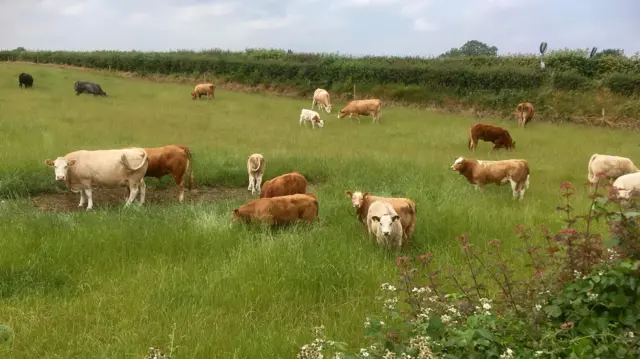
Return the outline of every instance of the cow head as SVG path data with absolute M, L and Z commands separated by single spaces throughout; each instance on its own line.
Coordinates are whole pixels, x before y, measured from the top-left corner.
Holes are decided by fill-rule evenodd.
M 364 199 L 368 194 L 367 192 L 363 193 L 359 191 L 353 192 L 353 193 L 349 191 L 345 191 L 345 194 L 350 197 L 352 202 L 352 206 L 357 209 L 361 207 L 363 203 Z
M 57 181 L 66 181 L 68 176 L 68 169 L 76 163 L 76 160 L 68 160 L 63 157 L 59 157 L 54 161 L 48 159 L 44 161 L 47 165 L 55 168 L 55 176 Z
M 332 105 L 330 104 L 328 105 L 326 105 L 325 108 L 327 113 L 331 113 L 332 107 Z
M 231 219 L 233 222 L 238 221 L 242 219 L 242 217 L 238 208 L 235 208 L 232 212 Z
M 342 119 L 343 118 L 348 114 L 346 110 L 345 109 L 341 109 L 338 114 L 337 117 L 338 119 Z
M 509 144 L 507 147 L 508 150 L 513 150 L 515 149 L 515 145 L 516 143 L 514 140 L 509 147 Z
M 195 90 L 191 92 L 192 100 L 195 100 L 197 96 L 196 92 L 195 91 Z
M 324 126 L 324 121 L 320 119 L 320 118 L 316 116 L 316 117 L 313 118 L 313 120 L 315 123 L 316 124 L 321 128 Z
M 466 166 L 467 163 L 465 158 L 463 157 L 458 157 L 450 167 L 451 170 L 460 172 L 463 171 Z
M 399 215 L 392 215 L 386 214 L 380 217 L 376 216 L 372 216 L 371 220 L 378 222 L 379 224 L 379 231 L 386 237 L 387 237 L 391 234 L 392 226 L 395 221 L 399 219 Z

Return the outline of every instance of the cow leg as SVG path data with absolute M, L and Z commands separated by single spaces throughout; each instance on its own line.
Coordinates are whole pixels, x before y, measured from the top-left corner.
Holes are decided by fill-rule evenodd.
M 146 185 L 143 177 L 140 181 L 139 185 L 140 191 L 140 205 L 143 205 L 145 201 L 146 191 Z
M 311 107 L 311 110 L 313 110 L 315 103 L 316 105 L 316 101 L 317 100 L 313 99 Z
M 516 199 L 518 196 L 518 183 L 512 179 L 510 178 L 508 179 L 511 185 L 513 198 Z
M 87 197 L 88 203 L 86 210 L 88 211 L 92 209 L 93 205 L 92 194 L 92 189 L 90 188 L 86 189 L 84 191 Z
M 84 206 L 85 198 L 84 191 L 82 188 L 80 191 L 80 201 L 78 205 L 78 207 L 82 207 Z
M 129 186 L 130 190 L 130 194 L 124 206 L 126 207 L 130 205 L 138 194 L 138 189 L 139 185 L 138 183 L 134 184 L 135 183 L 130 183 Z
M 254 186 L 255 181 L 254 177 L 250 172 L 249 174 L 249 184 L 247 190 L 252 192 L 253 195 L 254 193 L 254 192 L 255 184 Z
M 174 171 L 176 172 L 172 173 L 176 184 L 178 186 L 179 194 L 179 203 L 183 202 L 184 196 L 184 173 L 179 173 L 179 171 Z M 183 171 L 186 172 L 186 171 L 187 170 Z
M 260 194 L 261 192 L 261 187 L 263 175 L 261 174 L 260 174 L 255 177 L 257 177 L 254 183 L 255 183 L 255 188 L 257 193 Z

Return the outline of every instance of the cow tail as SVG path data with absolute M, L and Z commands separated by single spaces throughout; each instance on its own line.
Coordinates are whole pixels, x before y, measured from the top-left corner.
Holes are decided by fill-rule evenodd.
M 215 87 L 213 84 L 210 86 L 211 90 L 211 98 L 214 99 L 215 97 Z
M 251 160 L 251 171 L 254 172 L 260 169 L 261 164 L 259 159 L 256 159 L 254 156 Z M 257 161 L 257 167 L 255 168 L 253 168 L 253 165 L 256 164 Z
M 473 135 L 472 134 L 472 127 L 469 131 L 469 132 L 468 149 L 471 150 L 471 145 L 473 141 L 472 140 Z
M 193 164 L 193 158 L 192 154 L 190 150 L 187 146 L 177 146 L 180 148 L 185 152 L 189 161 L 189 165 L 188 168 L 190 173 L 189 174 L 189 181 L 187 186 L 190 191 L 194 188 Z M 185 170 L 185 175 L 186 173 L 186 168 Z
M 131 171 L 136 171 L 140 169 L 144 164 L 148 162 L 148 159 L 146 151 L 142 150 L 144 155 L 140 165 L 134 168 L 131 166 L 126 156 L 126 154 L 122 154 L 121 158 L 121 162 L 125 167 Z
M 595 176 L 592 170 L 592 163 L 598 154 L 593 154 L 590 158 L 589 162 L 588 163 L 588 180 L 593 183 L 593 182 L 597 181 L 596 180 Z
M 526 189 L 529 189 L 530 181 L 530 168 L 527 161 L 526 163 L 525 161 L 526 173 L 527 173 L 526 178 L 525 185 Z

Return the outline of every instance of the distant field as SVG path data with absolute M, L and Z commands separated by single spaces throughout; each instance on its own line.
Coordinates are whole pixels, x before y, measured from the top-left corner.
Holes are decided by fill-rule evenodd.
M 435 253 L 439 264 L 456 266 L 463 262 L 454 237 L 464 232 L 480 247 L 489 239 L 499 238 L 516 248 L 511 232 L 515 224 L 559 226 L 563 223 L 555 208 L 560 202 L 559 185 L 570 180 L 578 187 L 577 210 L 586 210 L 585 183 L 589 156 L 595 152 L 640 158 L 636 133 L 534 122 L 523 131 L 513 122 L 482 120 L 508 127 L 518 149 L 488 156 L 492 144 L 481 142 L 472 156 L 467 149 L 468 129 L 475 119 L 407 109 L 384 109 L 380 125 L 371 125 L 371 117 L 363 117 L 360 125 L 335 116 L 343 103 L 334 104 L 334 115 L 321 114 L 326 123 L 324 129 L 301 128 L 298 124 L 300 108 L 309 108 L 312 99 L 301 101 L 266 95 L 251 95 L 218 90 L 214 101 L 191 101 L 191 85 L 156 83 L 34 65 L 0 64 L 0 229 L 0 320 L 15 329 L 15 342 L 9 346 L 0 346 L 0 358 L 142 358 L 149 346 L 168 347 L 175 322 L 174 358 L 291 358 L 310 337 L 310 328 L 323 323 L 328 336 L 362 345 L 362 324 L 366 316 L 381 312 L 381 305 L 374 300 L 381 283 L 394 280 L 396 253 L 386 253 L 367 239 L 365 229 L 357 223 L 344 190 L 361 190 L 381 195 L 410 197 L 417 203 L 418 219 L 413 246 L 405 254 Z M 44 161 L 78 149 L 99 149 L 132 146 L 154 147 L 169 144 L 185 144 L 194 152 L 194 171 L 198 192 L 185 194 L 185 204 L 178 204 L 173 179 L 147 179 L 149 203 L 123 210 L 124 191 L 95 191 L 93 213 L 76 210 L 78 195 L 66 193 Z M 230 210 L 252 199 L 247 190 L 246 158 L 253 152 L 261 152 L 267 159 L 265 180 L 294 169 L 306 175 L 319 199 L 321 223 L 308 230 L 301 226 L 278 232 L 230 226 Z M 523 202 L 512 201 L 510 187 L 488 186 L 482 195 L 449 167 L 460 154 L 481 159 L 525 158 L 531 166 L 531 186 Z M 77 80 L 99 81 L 109 97 L 75 96 L 72 84 Z M 34 89 L 19 89 L 17 75 L 24 70 L 35 77 Z

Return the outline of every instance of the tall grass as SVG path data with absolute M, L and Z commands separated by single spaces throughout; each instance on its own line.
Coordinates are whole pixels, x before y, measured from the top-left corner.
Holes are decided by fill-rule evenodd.
M 356 345 L 362 341 L 362 320 L 381 309 L 371 299 L 395 272 L 394 254 L 377 248 L 356 221 L 344 190 L 362 190 L 377 194 L 410 197 L 417 203 L 418 219 L 413 245 L 404 254 L 434 253 L 440 264 L 458 265 L 464 262 L 453 238 L 464 231 L 482 247 L 487 239 L 501 238 L 507 247 L 515 224 L 560 226 L 561 218 L 555 213 L 559 185 L 566 180 L 581 184 L 586 178 L 587 162 L 592 153 L 608 153 L 637 158 L 640 153 L 631 133 L 567 125 L 561 126 L 537 122 L 523 130 L 513 122 L 484 120 L 507 127 L 518 144 L 516 151 L 487 155 L 492 145 L 482 142 L 473 155 L 465 148 L 472 119 L 401 108 L 386 109 L 379 125 L 364 117 L 360 125 L 324 114 L 325 128 L 314 130 L 298 126 L 300 108 L 309 108 L 311 100 L 291 100 L 268 95 L 250 95 L 219 90 L 214 101 L 191 101 L 191 85 L 163 84 L 32 65 L 0 64 L 0 229 L 0 321 L 14 328 L 14 343 L 0 347 L 1 358 L 142 357 L 149 346 L 168 346 L 175 322 L 174 358 L 292 358 L 314 324 L 324 324 L 328 333 Z M 174 201 L 137 207 L 105 206 L 97 190 L 93 212 L 52 213 L 38 211 L 28 197 L 62 189 L 43 161 L 79 149 L 113 148 L 131 145 L 149 147 L 173 143 L 189 145 L 194 153 L 194 171 L 198 186 L 223 185 L 247 190 L 246 158 L 253 152 L 261 152 L 267 160 L 265 180 L 294 169 L 302 173 L 312 182 L 320 204 L 321 223 L 278 231 L 229 225 L 230 210 L 243 203 L 243 199 L 194 201 L 192 193 L 181 206 Z M 513 201 L 508 187 L 491 186 L 479 194 L 463 178 L 447 168 L 460 155 L 483 159 L 526 158 L 531 166 L 531 187 L 522 202 Z M 77 80 L 97 81 L 109 95 L 105 98 L 74 94 L 73 82 Z M 30 72 L 36 80 L 32 89 L 18 89 L 17 73 Z M 156 180 L 148 180 L 148 192 L 157 188 Z M 575 205 L 583 209 L 585 197 Z

